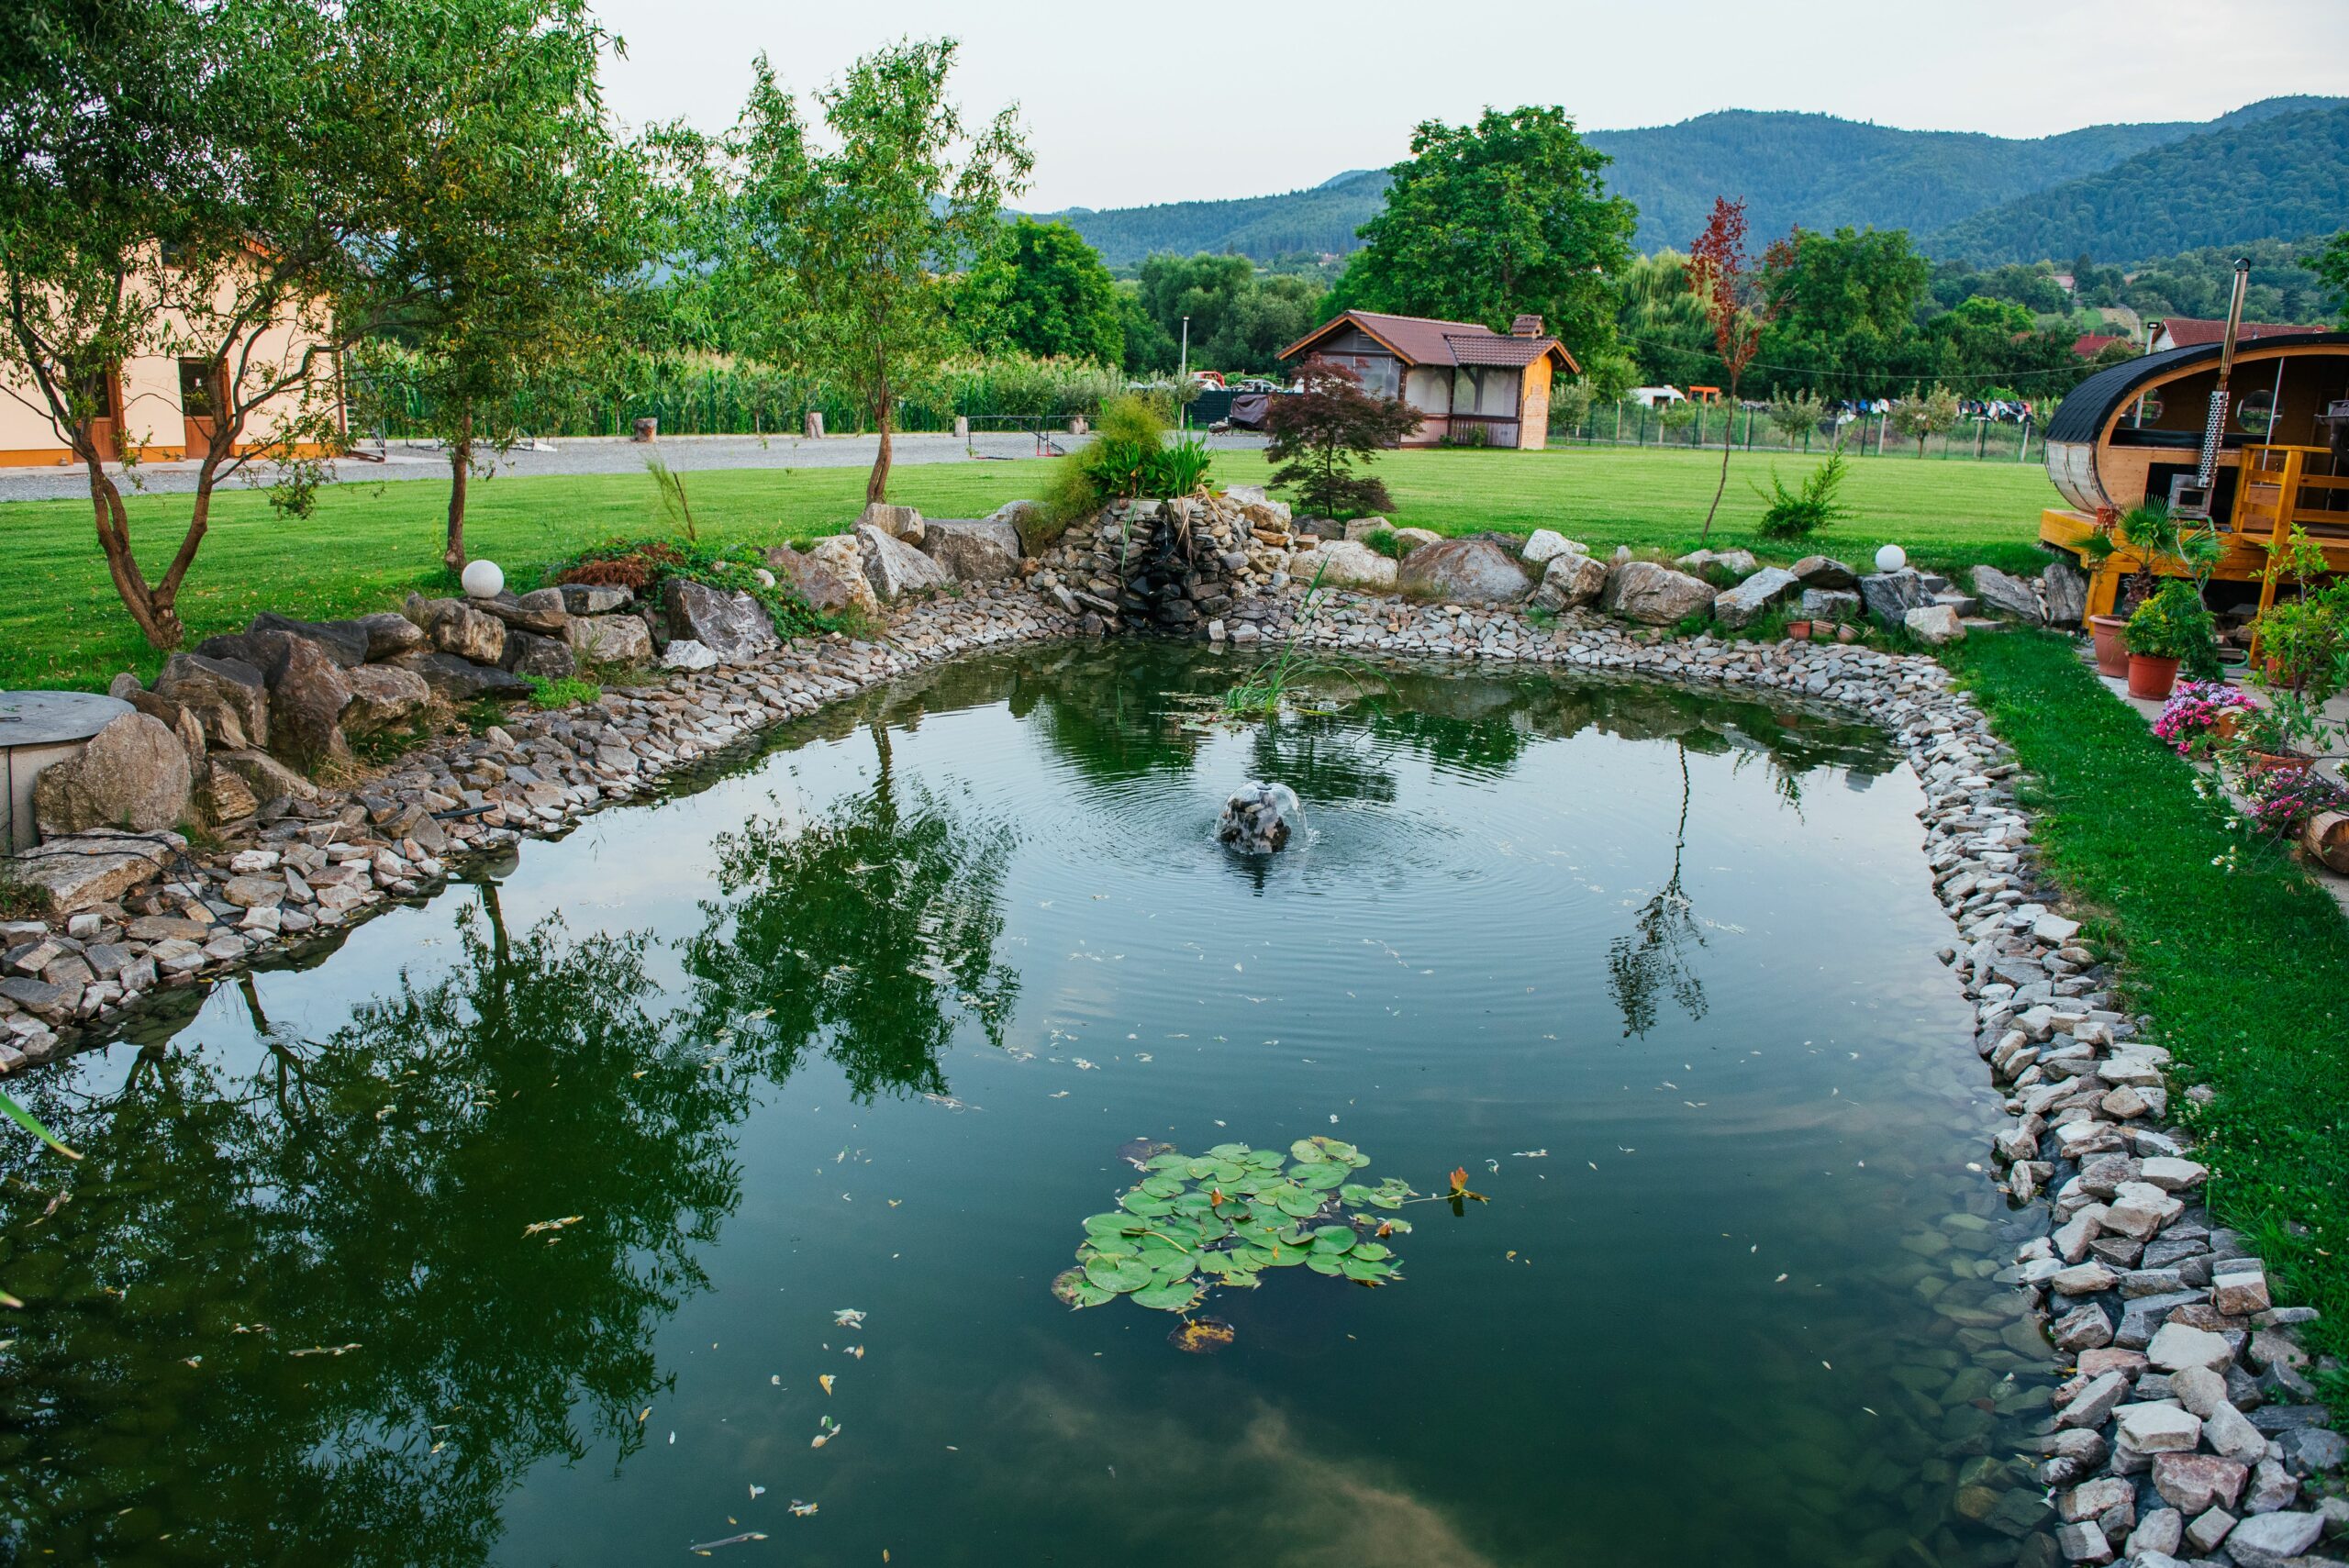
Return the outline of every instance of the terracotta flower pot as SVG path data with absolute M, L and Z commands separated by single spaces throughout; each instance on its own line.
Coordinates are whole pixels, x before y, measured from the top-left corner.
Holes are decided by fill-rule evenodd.
M 2124 677 L 2128 673 L 2128 653 L 2121 634 L 2128 622 L 2125 617 L 2104 615 L 2088 617 L 2095 650 L 2097 665 L 2099 674 L 2116 678 Z
M 2277 772 L 2298 772 L 2308 768 L 2315 759 L 2306 754 L 2295 751 L 2273 751 L 2247 749 L 2238 756 L 2239 766 L 2248 778 Z
M 2131 652 L 2127 656 L 2126 672 L 2129 694 L 2132 697 L 2154 701 L 2166 700 L 2176 681 L 2180 662 L 2176 659 Z
M 1812 636 L 1812 623 L 1807 620 L 1789 622 L 1787 628 L 1789 638 L 1798 640 L 1809 640 Z
M 1848 644 L 1856 641 L 1861 635 L 1857 628 L 1847 624 L 1837 625 L 1835 632 L 1836 639 L 1839 643 Z

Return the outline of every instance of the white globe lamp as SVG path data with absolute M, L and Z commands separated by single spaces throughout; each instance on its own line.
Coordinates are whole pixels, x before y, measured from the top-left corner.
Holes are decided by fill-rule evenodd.
M 1887 544 L 1879 549 L 1875 557 L 1876 565 L 1879 573 L 1889 573 L 1901 570 L 1907 564 L 1907 557 L 1904 550 L 1897 544 Z
M 489 599 L 496 597 L 503 589 L 505 581 L 502 570 L 495 562 L 485 559 L 477 559 L 467 564 L 462 571 L 461 581 L 463 591 L 470 597 L 476 599 Z

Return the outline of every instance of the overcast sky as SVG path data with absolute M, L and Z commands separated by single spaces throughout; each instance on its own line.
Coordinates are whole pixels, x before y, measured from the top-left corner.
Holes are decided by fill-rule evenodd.
M 963 47 L 954 87 L 971 119 L 1016 103 L 1038 158 L 1033 186 L 1021 206 L 1041 210 L 1261 195 L 1314 184 L 1342 170 L 1387 164 L 1403 156 L 1416 121 L 1472 119 L 1485 105 L 1562 104 L 1585 129 L 1658 125 L 1724 107 L 1817 111 L 1895 126 L 2035 137 L 2101 122 L 2207 118 L 2258 98 L 2286 94 L 2349 94 L 2349 0 L 2054 0 L 1970 6 L 1688 0 L 1650 5 L 1573 0 L 1209 0 L 1152 6 L 924 0 L 780 5 L 774 0 L 598 0 L 598 12 L 628 46 L 606 77 L 611 106 L 631 124 L 682 117 L 713 130 L 731 119 L 761 49 L 795 90 L 818 87 L 860 54 L 899 36 L 955 36 Z

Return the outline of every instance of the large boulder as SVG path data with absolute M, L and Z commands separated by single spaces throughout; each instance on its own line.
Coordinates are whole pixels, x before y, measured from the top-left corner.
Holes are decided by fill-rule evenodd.
M 1740 580 L 1757 570 L 1758 562 L 1750 551 L 1741 549 L 1721 551 L 1701 549 L 1678 558 L 1675 564 L 1683 571 L 1695 575 L 1714 568 Z
M 1790 570 L 1805 587 L 1831 591 L 1856 591 L 1859 582 L 1858 574 L 1843 562 L 1828 556 L 1814 554 L 1798 560 Z
M 984 581 L 1010 577 L 1017 573 L 1022 551 L 1019 530 L 1011 525 L 989 520 L 928 520 L 919 548 L 959 581 Z
M 819 614 L 835 615 L 854 604 L 856 596 L 850 584 L 841 574 L 812 554 L 803 552 L 785 543 L 765 550 L 764 561 L 781 583 L 793 589 L 800 599 Z
M 921 514 L 915 507 L 875 502 L 867 505 L 858 521 L 858 528 L 871 528 L 908 545 L 919 546 L 924 540 L 927 526 Z
M 1880 627 L 1889 629 L 1901 626 L 1909 611 L 1931 603 L 1932 595 L 1921 574 L 1912 568 L 1903 568 L 1898 572 L 1871 574 L 1860 579 L 1859 587 L 1867 613 Z
M 425 708 L 430 699 L 430 688 L 418 673 L 389 664 L 372 664 L 346 672 L 345 677 L 351 691 L 351 700 L 341 714 L 341 724 L 348 734 L 369 734 L 397 727 L 412 719 Z
M 406 616 L 392 612 L 380 612 L 359 617 L 351 624 L 363 629 L 367 636 L 366 662 L 388 660 L 423 646 L 425 639 L 421 627 Z
M 651 661 L 654 651 L 649 628 L 640 616 L 618 614 L 586 615 L 573 615 L 563 628 L 562 638 L 577 656 L 600 664 L 632 664 Z
M 576 661 L 571 649 L 563 639 L 518 628 L 509 628 L 501 665 L 519 676 L 553 680 L 567 679 L 576 673 Z
M 2044 618 L 2037 590 L 2030 581 L 2012 576 L 1987 565 L 1976 565 L 1972 569 L 1971 579 L 1975 596 L 1989 607 L 2032 625 L 2042 624 Z
M 518 596 L 507 592 L 491 598 L 470 601 L 472 606 L 504 622 L 507 627 L 546 635 L 559 634 L 569 616 L 561 588 L 543 587 Z
M 697 641 L 709 649 L 725 664 L 752 663 L 780 641 L 764 605 L 748 592 L 727 592 L 687 579 L 672 576 L 662 584 L 662 606 L 672 639 Z
M 162 829 L 131 836 L 95 829 L 92 833 L 49 840 L 10 861 L 8 867 L 12 878 L 41 889 L 49 895 L 52 913 L 69 915 L 113 901 L 160 871 L 186 847 L 186 840 L 176 832 Z
M 864 569 L 863 550 L 855 533 L 823 537 L 814 541 L 805 553 L 847 587 L 852 606 L 868 615 L 877 614 L 880 604 Z
M 1326 539 L 1313 554 L 1297 558 L 1294 570 L 1300 580 L 1309 584 L 1317 578 L 1322 586 L 1364 589 L 1384 593 L 1393 593 L 1397 584 L 1397 562 L 1358 541 Z
M 272 639 L 271 662 L 265 670 L 272 695 L 268 750 L 307 771 L 328 758 L 348 756 L 348 746 L 340 726 L 340 714 L 351 700 L 351 691 L 344 672 L 316 640 L 280 632 L 262 632 L 254 639 Z
M 1717 622 L 1731 630 L 1749 626 L 1772 607 L 1787 601 L 1800 590 L 1799 581 L 1791 571 L 1772 566 L 1756 572 L 1734 587 L 1720 592 L 1714 598 L 1714 616 Z
M 443 598 L 423 601 L 418 619 L 431 650 L 478 664 L 496 666 L 503 651 L 506 628 L 502 620 L 458 599 Z
M 1657 626 L 1673 626 L 1692 616 L 1710 616 L 1716 590 L 1702 579 L 1653 562 L 1632 560 L 1619 562 L 1609 572 L 1600 600 L 1602 609 L 1624 619 Z
M 288 797 L 306 800 L 316 798 L 318 789 L 312 782 L 266 753 L 253 749 L 217 753 L 211 763 L 216 770 L 224 770 L 242 781 L 255 799 L 263 802 Z
M 855 533 L 863 569 L 874 595 L 883 602 L 893 602 L 908 595 L 931 592 L 947 587 L 952 580 L 941 566 L 907 543 L 870 525 L 860 524 Z
M 1531 592 L 1532 581 L 1508 550 L 1489 540 L 1462 539 L 1425 543 L 1411 550 L 1399 566 L 1397 576 L 1397 590 L 1449 602 L 1498 604 L 1521 602 Z
M 1946 605 L 1932 604 L 1910 609 L 1904 616 L 1903 624 L 1912 636 L 1929 646 L 1943 646 L 1963 639 L 1965 635 L 1965 628 L 1955 609 Z
M 1341 537 L 1345 541 L 1365 542 L 1374 535 L 1393 530 L 1393 526 L 1386 517 L 1374 515 L 1347 520 L 1341 526 Z M 1307 519 L 1310 523 L 1321 523 L 1324 519 Z M 1317 528 L 1306 531 L 1321 532 Z
M 279 632 L 305 639 L 317 644 L 337 665 L 347 669 L 366 662 L 371 656 L 372 637 L 369 628 L 355 619 L 321 622 L 303 621 L 272 612 L 263 612 L 254 617 L 246 628 L 248 637 L 260 632 Z
M 1519 558 L 1527 568 L 1541 569 L 1554 557 L 1568 553 L 1587 554 L 1584 545 L 1551 529 L 1539 528 L 1528 536 L 1519 552 Z
M 1838 623 L 1855 622 L 1862 617 L 1863 603 L 1858 593 L 1807 587 L 1800 595 L 1799 609 L 1803 618 Z
M 421 651 L 406 654 L 389 662 L 393 667 L 407 670 L 424 680 L 436 698 L 451 706 L 466 706 L 482 697 L 519 697 L 530 692 L 527 683 L 494 664 L 483 664 L 451 653 Z M 503 629 L 500 626 L 500 646 L 502 651 Z
M 216 824 L 232 823 L 255 815 L 262 803 L 249 784 L 237 773 L 223 763 L 208 760 L 198 775 L 194 802 L 209 821 Z
M 2077 628 L 2083 625 L 2087 612 L 2088 579 L 2070 560 L 2059 560 L 2050 564 L 2042 574 L 2041 583 L 2045 604 L 2045 618 L 2050 627 Z
M 244 660 L 217 660 L 201 654 L 181 653 L 167 659 L 154 684 L 154 694 L 195 713 L 211 747 L 234 749 L 266 744 L 269 733 L 267 688 L 261 670 Z
M 1586 554 L 1571 550 L 1551 556 L 1543 565 L 1542 580 L 1531 599 L 1536 606 L 1554 613 L 1595 603 L 1604 590 L 1609 577 L 1608 566 Z
M 628 606 L 633 600 L 633 592 L 624 585 L 591 584 L 564 584 L 557 589 L 567 615 L 573 617 L 608 614 Z
M 39 773 L 34 786 L 35 820 L 44 837 L 69 837 L 104 827 L 145 831 L 172 828 L 186 815 L 194 779 L 187 751 L 173 729 L 145 713 L 122 712 L 98 730 L 78 755 L 51 764 Z

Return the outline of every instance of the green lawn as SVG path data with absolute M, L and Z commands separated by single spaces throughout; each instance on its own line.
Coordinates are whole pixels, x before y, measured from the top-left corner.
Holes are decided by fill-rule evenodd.
M 308 521 L 281 521 L 259 494 L 234 487 L 217 497 L 213 525 L 182 596 L 192 639 L 238 628 L 262 608 L 318 619 L 395 606 L 409 590 L 448 591 L 437 561 L 447 485 L 429 480 L 329 486 Z M 1553 527 L 1602 550 L 1619 544 L 1681 550 L 1696 543 L 1719 459 L 1698 452 L 1582 448 L 1542 453 L 1418 450 L 1387 454 L 1377 466 L 1397 497 L 1394 521 L 1453 533 Z M 0 504 L 0 527 L 18 591 L 0 606 L 0 687 L 103 686 L 126 667 L 150 675 L 161 661 L 131 627 L 104 571 L 86 501 Z M 1887 540 L 1900 541 L 1920 563 L 1949 568 L 1981 560 L 2034 571 L 2037 514 L 2055 497 L 2038 464 L 1922 462 L 1891 457 L 1855 459 L 1845 495 L 1856 513 L 1815 545 L 1859 560 Z M 500 478 L 473 486 L 467 539 L 473 553 L 499 561 L 516 587 L 530 587 L 542 562 L 617 533 L 659 529 L 651 480 L 647 475 Z M 688 496 L 704 537 L 801 539 L 847 528 L 862 504 L 862 469 L 718 470 L 687 475 Z M 900 467 L 891 495 L 934 516 L 974 516 L 1042 489 L 1045 463 L 1014 462 Z M 1761 505 L 1753 490 L 1776 462 L 1791 484 L 1809 459 L 1738 455 L 1712 542 L 1749 545 Z M 157 571 L 174 548 L 191 504 L 186 496 L 150 495 L 128 500 L 139 557 Z M 1267 467 L 1253 452 L 1219 454 L 1214 477 L 1222 484 L 1262 483 Z
M 2336 1355 L 2349 1354 L 2349 924 L 2329 896 L 2277 849 L 2253 844 L 2225 824 L 2228 809 L 2198 795 L 2195 773 L 2090 675 L 2069 639 L 2018 633 L 1968 639 L 1950 659 L 2036 781 L 2027 796 L 2050 870 L 2094 917 L 2089 932 L 2119 949 L 2123 988 L 2176 1058 L 2174 1084 L 2210 1084 L 2217 1098 L 2190 1118 L 2201 1140 L 2196 1154 L 2213 1168 L 2212 1207 L 2221 1219 L 2245 1231 L 2277 1278 L 2279 1300 L 2321 1309 L 2310 1342 Z

